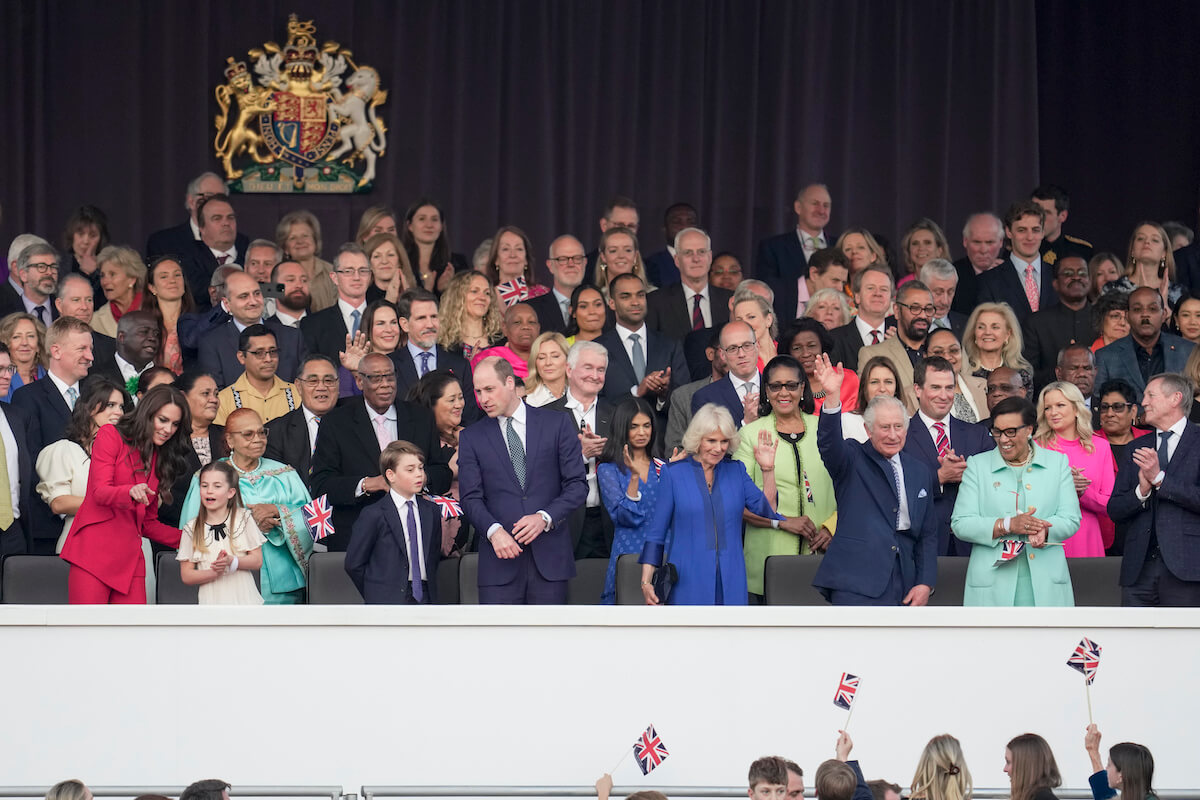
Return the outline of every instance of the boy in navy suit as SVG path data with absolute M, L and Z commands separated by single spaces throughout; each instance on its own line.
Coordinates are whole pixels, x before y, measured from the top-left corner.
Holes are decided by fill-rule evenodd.
M 355 523 L 345 559 L 345 568 L 367 604 L 425 604 L 437 602 L 436 574 L 441 555 L 441 516 L 437 505 L 419 495 L 425 484 L 424 454 L 416 445 L 399 440 L 389 444 L 380 455 L 380 469 L 390 488 L 385 496 L 365 509 Z

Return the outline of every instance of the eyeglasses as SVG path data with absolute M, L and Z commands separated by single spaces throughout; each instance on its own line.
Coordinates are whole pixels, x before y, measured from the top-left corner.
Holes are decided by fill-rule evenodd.
M 923 315 L 932 317 L 936 311 L 935 305 L 922 305 L 914 304 L 908 305 L 904 304 L 900 304 L 900 306 L 906 309 L 915 316 L 919 316 Z
M 710 254 L 711 250 L 707 248 L 683 250 L 678 252 L 685 258 L 698 257 L 703 257 Z
M 319 385 L 329 387 L 337 386 L 340 380 L 335 376 L 306 376 L 297 379 L 298 381 L 306 385 Z
M 352 277 L 356 275 L 362 277 L 370 277 L 372 273 L 371 268 L 360 268 L 356 269 L 342 269 L 334 270 L 334 272 Z
M 955 347 L 942 349 L 943 348 L 927 350 L 927 355 L 945 358 L 961 356 L 962 351 L 960 347 L 956 346 Z
M 1119 414 L 1125 412 L 1134 406 L 1135 404 L 1124 402 L 1115 402 L 1113 403 L 1101 403 L 1098 407 L 1099 413 L 1105 413 L 1111 411 Z
M 798 390 L 801 384 L 797 381 L 792 381 L 788 382 L 771 382 L 767 384 L 767 389 L 771 392 L 776 393 L 786 389 L 788 392 L 794 392 Z
M 373 386 L 383 384 L 396 382 L 396 376 L 394 372 L 389 373 L 371 374 L 361 374 L 362 379 L 369 384 Z
M 1071 278 L 1075 277 L 1088 278 L 1089 273 L 1087 268 L 1075 269 L 1066 268 L 1059 271 L 1057 276 L 1061 279 Z
M 555 262 L 560 268 L 569 264 L 574 265 L 583 265 L 586 263 L 587 259 L 586 255 L 576 255 L 572 256 L 561 256 L 550 259 Z
M 1018 396 L 1023 395 L 1023 389 L 1018 389 L 1011 386 L 987 386 L 985 392 L 986 395 L 993 395 L 1000 394 Z
M 741 353 L 748 353 L 757 348 L 756 342 L 748 342 L 750 343 L 736 344 L 727 346 L 722 348 L 728 355 L 737 355 Z
M 278 348 L 264 348 L 266 349 L 250 350 L 245 350 L 244 352 L 259 359 L 278 358 L 280 352 Z
M 992 428 L 989 432 L 992 438 L 997 440 L 1002 438 L 1015 439 L 1021 431 L 1028 426 L 1022 426 L 1020 427 L 1010 428 L 1004 429 Z
M 267 439 L 267 432 L 264 428 L 262 429 L 243 431 L 236 431 L 232 432 L 234 435 L 239 436 L 247 440 L 260 439 Z
M 30 263 L 26 265 L 26 269 L 33 270 L 40 273 L 44 273 L 52 271 L 57 271 L 60 266 L 56 263 Z
M 17 367 L 12 365 L 7 365 L 5 366 L 0 366 L 0 376 L 7 376 L 11 377 L 13 375 L 17 372 Z

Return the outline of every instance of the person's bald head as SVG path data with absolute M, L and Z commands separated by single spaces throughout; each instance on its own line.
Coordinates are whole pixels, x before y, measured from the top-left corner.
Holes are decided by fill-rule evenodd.
M 1002 400 L 1011 397 L 1017 397 L 1028 400 L 1030 387 L 1026 386 L 1024 378 L 1019 371 L 1006 366 L 1001 366 L 991 372 L 987 379 L 986 395 L 989 412 Z
M 734 321 L 723 326 L 720 335 L 720 346 L 724 352 L 728 372 L 743 381 L 750 379 L 757 373 L 758 351 L 755 333 L 746 322 Z
M 139 369 L 152 360 L 157 354 L 160 346 L 161 334 L 157 319 L 152 312 L 140 310 L 131 310 L 122 315 L 117 327 L 116 351 L 125 361 Z

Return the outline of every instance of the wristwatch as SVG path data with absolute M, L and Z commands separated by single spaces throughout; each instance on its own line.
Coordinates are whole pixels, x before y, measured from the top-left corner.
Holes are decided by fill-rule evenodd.
M 780 526 L 780 520 L 774 519 L 770 519 L 771 527 L 775 530 L 779 530 Z

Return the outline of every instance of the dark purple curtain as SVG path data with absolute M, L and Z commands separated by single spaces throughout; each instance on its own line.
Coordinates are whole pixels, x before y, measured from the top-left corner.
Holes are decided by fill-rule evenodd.
M 337 40 L 379 71 L 390 94 L 382 114 L 391 132 L 374 193 L 351 197 L 244 195 L 235 200 L 243 233 L 272 237 L 275 219 L 286 210 L 307 206 L 323 220 L 327 253 L 351 236 L 363 209 L 378 202 L 402 208 L 426 192 L 444 202 L 455 249 L 468 254 L 501 223 L 518 224 L 531 233 L 539 262 L 552 235 L 570 231 L 594 246 L 600 209 L 615 192 L 635 197 L 643 214 L 642 251 L 662 248 L 661 219 L 664 206 L 679 199 L 695 203 L 718 248 L 735 250 L 749 265 L 755 240 L 793 225 L 792 196 L 806 180 L 828 182 L 834 198 L 833 230 L 861 224 L 897 237 L 916 216 L 942 220 L 954 244 L 966 214 L 1022 197 L 1037 180 L 1039 144 L 1038 11 L 1031 0 L 1004 3 L 750 0 L 579 1 L 545 0 L 339 0 L 98 3 L 77 0 L 20 0 L 0 4 L 5 76 L 0 83 L 0 106 L 5 112 L 0 242 L 29 229 L 58 241 L 66 216 L 82 202 L 106 208 L 115 240 L 141 247 L 150 231 L 182 220 L 184 185 L 198 172 L 219 167 L 212 155 L 214 88 L 230 55 L 240 59 L 266 39 L 284 43 L 289 11 L 316 22 L 318 41 Z

